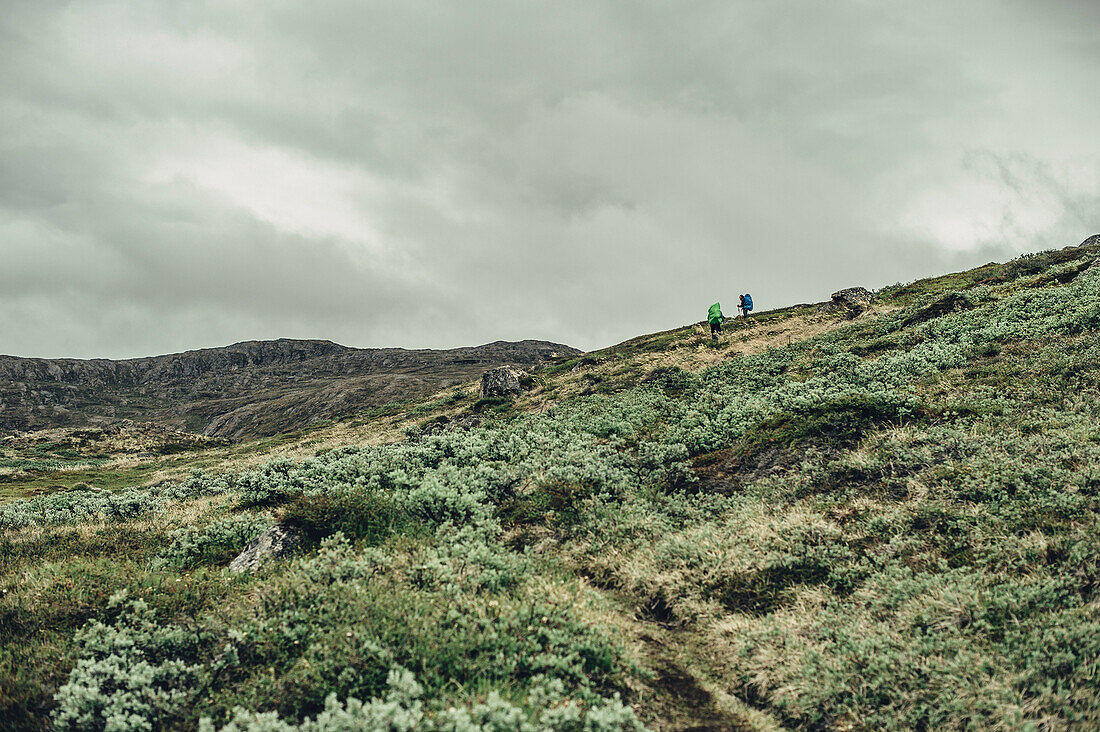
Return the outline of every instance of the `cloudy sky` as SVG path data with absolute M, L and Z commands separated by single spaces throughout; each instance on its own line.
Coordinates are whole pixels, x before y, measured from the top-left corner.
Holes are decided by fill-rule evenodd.
M 212 0 L 0 1 L 0 353 L 31 356 L 130 357 L 276 337 L 325 338 L 355 346 L 445 347 L 530 338 L 555 340 L 587 349 L 702 319 L 715 299 L 732 311 L 738 292 L 750 291 L 761 309 L 823 299 L 839 287 L 886 284 L 1079 242 L 1100 226 L 1100 2 L 821 0 L 684 1 L 573 0 L 492 2 Z

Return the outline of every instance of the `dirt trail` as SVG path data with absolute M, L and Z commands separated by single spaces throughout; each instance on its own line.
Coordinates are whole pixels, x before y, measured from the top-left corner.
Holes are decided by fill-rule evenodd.
M 639 709 L 650 728 L 658 732 L 781 732 L 784 728 L 766 713 L 731 695 L 709 688 L 710 684 L 703 676 L 706 672 L 706 650 L 699 648 L 688 630 L 665 625 L 651 620 L 641 620 L 642 627 L 636 639 L 642 642 L 644 660 L 655 675 L 649 686 L 652 692 Z
M 613 624 L 630 639 L 640 665 L 652 672 L 652 677 L 634 687 L 630 695 L 633 706 L 647 727 L 654 732 L 784 732 L 785 728 L 765 711 L 723 690 L 722 683 L 711 680 L 720 678 L 727 660 L 716 656 L 690 628 L 683 626 L 659 608 L 640 607 L 635 600 L 615 587 L 592 581 L 593 577 L 582 569 L 574 567 L 586 585 L 604 597 L 614 618 Z
M 785 319 L 751 324 L 747 327 L 727 330 L 719 338 L 720 347 L 716 348 L 709 345 L 709 331 L 702 325 L 696 325 L 691 332 L 697 343 L 650 355 L 647 365 L 654 366 L 676 365 L 691 371 L 697 371 L 728 360 L 733 355 L 752 355 L 762 353 L 770 348 L 783 346 L 810 339 L 854 322 L 848 318 L 811 314 L 791 316 Z M 869 309 L 857 319 L 872 318 L 892 311 L 897 308 L 880 306 Z
M 641 639 L 646 645 L 650 665 L 656 675 L 651 685 L 658 695 L 652 707 L 643 711 L 659 717 L 660 721 L 653 723 L 653 729 L 659 732 L 700 732 L 749 731 L 755 728 L 746 721 L 730 715 L 720 710 L 712 694 L 703 688 L 697 679 L 681 666 L 675 650 L 668 648 L 666 642 L 644 634 Z

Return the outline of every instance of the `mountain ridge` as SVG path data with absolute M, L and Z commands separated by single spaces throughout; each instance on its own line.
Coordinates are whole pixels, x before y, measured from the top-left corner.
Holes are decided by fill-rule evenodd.
M 354 348 L 324 340 L 279 339 L 270 341 L 243 341 L 227 346 L 130 359 L 52 359 L 0 356 L 0 430 L 23 430 L 89 424 L 123 418 L 183 427 L 212 436 L 235 438 L 273 434 L 321 420 L 350 415 L 358 410 L 411 399 L 475 377 L 484 369 L 506 364 L 528 367 L 581 353 L 569 346 L 540 340 L 496 341 L 479 346 L 448 349 Z

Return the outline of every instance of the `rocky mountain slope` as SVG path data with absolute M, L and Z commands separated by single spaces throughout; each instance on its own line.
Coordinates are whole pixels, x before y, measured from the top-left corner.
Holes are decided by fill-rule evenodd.
M 528 367 L 580 353 L 567 346 L 541 341 L 501 342 L 450 350 L 354 349 L 327 341 L 282 339 L 274 341 L 257 341 L 163 356 L 121 360 L 38 359 L 0 356 L 0 432 L 86 425 L 129 419 L 148 421 L 226 438 L 268 435 L 422 396 L 477 377 L 485 369 L 505 363 Z

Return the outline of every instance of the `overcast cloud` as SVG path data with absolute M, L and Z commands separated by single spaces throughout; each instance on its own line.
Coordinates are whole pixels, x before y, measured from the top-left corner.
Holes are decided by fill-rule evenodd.
M 732 312 L 737 293 L 750 291 L 761 309 L 822 299 L 843 286 L 873 287 L 1078 242 L 1100 227 L 1100 2 L 911 1 L 633 2 L 622 0 L 511 2 L 142 0 L 131 2 L 0 2 L 0 352 L 25 356 L 130 357 L 276 337 L 327 338 L 352 346 L 446 347 L 539 337 L 589 349 L 701 319 L 715 299 Z

